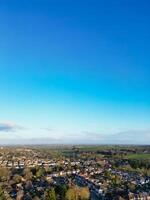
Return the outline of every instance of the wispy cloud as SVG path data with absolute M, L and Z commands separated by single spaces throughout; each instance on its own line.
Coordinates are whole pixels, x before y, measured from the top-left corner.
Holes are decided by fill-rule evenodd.
M 0 132 L 2 133 L 6 132 L 5 133 L 0 135 L 1 139 L 0 143 L 17 143 L 24 144 L 22 143 L 37 144 L 49 144 L 53 143 L 62 144 L 68 143 L 66 144 L 73 143 L 80 144 L 78 143 L 87 144 L 146 144 L 150 143 L 150 129 L 136 130 L 124 130 L 112 133 L 114 132 L 108 132 L 107 134 L 102 131 L 94 131 L 90 130 L 78 131 L 72 131 L 60 130 L 49 128 L 40 128 L 41 131 L 42 129 L 42 133 L 36 137 L 35 134 L 32 135 L 32 130 L 30 135 L 23 132 L 23 135 L 20 131 L 25 129 L 25 128 L 17 124 L 11 123 L 2 123 L 1 121 L 0 126 Z M 33 133 L 34 133 L 34 129 L 33 128 Z
M 50 128 L 41 128 L 41 130 L 47 131 L 50 132 L 55 130 L 51 128 Z
M 83 133 L 85 136 L 86 140 L 90 142 L 91 140 L 91 143 L 95 141 L 95 142 L 99 143 L 112 144 L 146 144 L 150 143 L 150 130 L 127 130 L 125 131 L 120 131 L 115 133 L 111 133 L 105 134 L 96 132 L 88 131 L 83 131 Z
M 21 126 L 13 123 L 7 122 L 6 123 L 0 122 L 0 132 L 16 132 L 20 130 L 23 130 L 25 128 Z
M 101 138 L 102 135 L 100 133 L 92 131 L 84 131 L 82 132 L 85 136 L 90 137 L 97 138 Z
M 30 138 L 22 138 L 16 137 L 12 139 L 7 138 L 6 140 L 5 138 L 0 140 L 0 144 L 2 144 L 7 145 L 5 144 L 12 145 L 16 144 L 25 145 L 29 145 L 44 144 L 63 144 L 63 141 L 60 139 L 59 138 L 57 139 L 50 137 L 44 137 L 34 138 L 36 137 Z
M 146 143 L 148 144 L 150 141 L 150 130 L 146 130 L 148 129 L 144 130 L 131 130 L 123 131 L 113 134 L 109 137 L 109 141 L 113 140 L 111 141 L 118 143 L 122 143 L 135 144 L 135 143 L 139 144 Z

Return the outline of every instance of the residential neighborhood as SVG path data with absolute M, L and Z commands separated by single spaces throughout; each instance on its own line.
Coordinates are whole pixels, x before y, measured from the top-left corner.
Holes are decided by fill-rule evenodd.
M 87 199 L 95 200 L 102 199 L 100 200 L 141 199 L 150 199 L 150 159 L 149 155 L 150 148 L 146 146 L 146 147 L 123 147 L 89 147 L 84 147 L 63 147 L 59 148 L 41 147 L 37 147 L 33 148 L 29 147 L 16 148 L 10 147 L 2 147 L 0 153 L 0 186 L 4 196 L 8 199 L 23 199 L 28 200 L 37 198 L 42 199 L 46 199 L 46 195 L 48 190 L 54 189 L 57 200 L 63 198 L 70 200 L 66 193 L 73 188 L 84 188 L 89 195 Z M 139 152 L 139 158 L 142 152 L 146 159 L 131 159 L 134 151 Z M 62 190 L 62 185 L 64 192 L 62 197 L 56 189 Z

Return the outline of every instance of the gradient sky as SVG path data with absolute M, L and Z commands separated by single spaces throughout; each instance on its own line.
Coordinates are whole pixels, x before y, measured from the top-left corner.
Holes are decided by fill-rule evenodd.
M 150 144 L 150 24 L 150 2 L 147 0 L 118 0 L 114 1 L 110 0 L 77 0 L 73 1 L 51 0 L 2 0 L 0 3 L 0 144 L 31 143 L 94 143 Z

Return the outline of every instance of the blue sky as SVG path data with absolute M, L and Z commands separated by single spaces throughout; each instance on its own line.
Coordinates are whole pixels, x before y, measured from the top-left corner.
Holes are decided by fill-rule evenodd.
M 0 2 L 0 116 L 0 144 L 9 143 L 13 144 L 18 143 L 100 143 L 130 143 L 145 144 L 150 143 L 150 61 L 149 57 L 150 47 L 150 23 L 149 1 L 127 0 L 86 1 L 84 0 L 69 1 L 51 0 L 27 0 L 23 1 L 17 0 L 6 0 Z

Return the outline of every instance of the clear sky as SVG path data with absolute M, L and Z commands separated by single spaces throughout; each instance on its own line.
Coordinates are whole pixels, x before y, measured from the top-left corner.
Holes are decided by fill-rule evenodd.
M 18 143 L 67 143 L 125 143 L 150 144 L 150 25 L 150 2 L 147 0 L 90 0 L 67 0 L 2 0 L 0 3 L 0 144 L 9 143 L 13 144 Z

